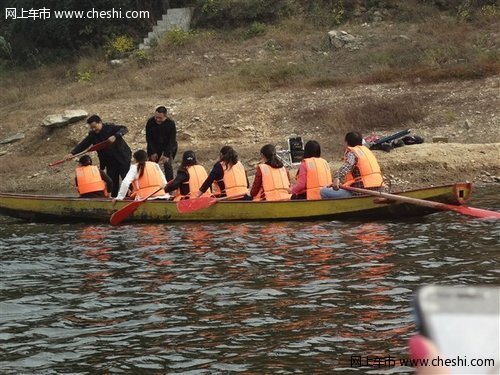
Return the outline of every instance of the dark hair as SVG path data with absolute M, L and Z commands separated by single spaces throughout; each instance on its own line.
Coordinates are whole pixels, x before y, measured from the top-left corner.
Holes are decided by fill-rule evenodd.
M 183 155 L 182 160 L 180 167 L 180 169 L 187 169 L 187 167 L 192 166 L 197 164 L 197 161 L 195 153 L 192 151 L 185 151 Z
M 90 156 L 88 155 L 82 155 L 84 156 L 80 157 L 79 162 L 82 166 L 85 166 L 92 165 L 92 160 Z
M 234 149 L 230 146 L 226 145 L 221 148 L 220 152 L 222 155 L 220 159 L 222 161 L 226 163 L 226 170 L 229 170 L 234 165 L 238 162 L 238 155 Z
M 277 157 L 276 152 L 275 146 L 271 144 L 265 144 L 260 150 L 260 151 L 267 160 L 267 164 L 269 165 L 273 168 L 282 168 L 283 166 L 283 162 Z
M 304 154 L 303 158 L 309 158 L 314 157 L 319 158 L 321 155 L 321 148 L 319 143 L 318 142 L 314 140 L 309 140 L 305 145 L 304 150 Z
M 145 164 L 148 158 L 146 151 L 142 150 L 137 150 L 133 155 L 134 159 L 137 161 L 138 165 L 139 178 L 141 178 L 144 172 L 145 166 Z
M 362 139 L 363 141 L 362 135 L 358 132 L 350 132 L 346 134 L 345 139 L 345 140 L 350 147 L 354 147 L 360 145 L 362 145 Z
M 167 113 L 167 108 L 164 106 L 160 106 L 156 108 L 155 111 L 155 112 L 162 113 L 166 115 Z
M 93 114 L 95 115 L 90 116 L 86 121 L 89 125 L 95 122 L 96 123 L 100 123 L 102 122 L 101 118 L 97 115 Z

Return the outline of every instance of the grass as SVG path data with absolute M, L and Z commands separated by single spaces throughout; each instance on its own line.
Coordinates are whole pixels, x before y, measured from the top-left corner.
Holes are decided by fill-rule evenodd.
M 82 58 L 75 64 L 44 67 L 31 71 L 0 74 L 0 84 L 4 88 L 0 93 L 0 107 L 25 106 L 28 110 L 42 107 L 75 105 L 85 101 L 103 101 L 116 97 L 126 97 L 163 87 L 169 87 L 163 92 L 166 97 L 189 95 L 197 97 L 258 90 L 268 91 L 278 88 L 318 88 L 363 84 L 373 84 L 406 81 L 429 82 L 478 79 L 500 73 L 499 40 L 494 34 L 500 15 L 490 10 L 474 22 L 459 22 L 455 17 L 442 15 L 431 17 L 429 7 L 418 8 L 413 1 L 411 11 L 419 10 L 416 24 L 407 23 L 410 12 L 401 12 L 401 22 L 374 24 L 369 27 L 354 23 L 338 27 L 362 38 L 362 47 L 356 51 L 336 51 L 330 48 L 326 35 L 328 28 L 314 26 L 299 17 L 288 18 L 276 25 L 255 24 L 231 31 L 216 31 L 198 30 L 188 33 L 177 30 L 168 33 L 158 46 L 139 59 L 133 58 L 126 66 L 114 67 L 108 66 L 103 51 Z M 367 112 L 372 107 L 363 107 Z

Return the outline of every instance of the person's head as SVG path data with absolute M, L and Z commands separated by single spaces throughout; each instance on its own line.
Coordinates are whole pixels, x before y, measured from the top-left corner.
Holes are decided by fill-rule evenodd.
M 185 169 L 190 166 L 196 165 L 197 163 L 197 161 L 195 153 L 192 151 L 185 151 L 183 155 L 181 164 L 180 168 Z
M 143 176 L 146 161 L 148 160 L 148 156 L 145 150 L 137 150 L 133 155 L 133 157 L 137 164 L 138 174 L 139 172 L 139 178 Z
M 162 124 L 167 118 L 167 108 L 164 106 L 160 106 L 155 109 L 154 119 L 157 124 Z
M 261 155 L 270 166 L 274 168 L 279 168 L 283 167 L 283 164 L 281 160 L 277 157 L 276 153 L 276 149 L 274 145 L 270 144 L 265 144 L 260 150 Z
M 101 118 L 97 115 L 92 115 L 87 119 L 87 123 L 89 126 L 91 131 L 92 131 L 97 134 L 101 131 L 103 124 Z
M 318 158 L 321 156 L 321 149 L 320 145 L 317 141 L 313 140 L 309 140 L 305 145 L 304 148 L 304 154 L 303 158 L 309 158 L 313 157 Z
M 358 132 L 350 132 L 346 134 L 345 139 L 345 140 L 349 147 L 361 146 L 362 144 L 363 139 L 361 134 Z
M 83 155 L 79 160 L 79 164 L 82 166 L 87 166 L 92 165 L 92 160 L 90 156 L 88 155 Z
M 230 168 L 238 162 L 238 155 L 234 149 L 230 146 L 226 145 L 221 148 L 220 153 L 220 161 L 225 163 L 226 164 L 228 169 Z

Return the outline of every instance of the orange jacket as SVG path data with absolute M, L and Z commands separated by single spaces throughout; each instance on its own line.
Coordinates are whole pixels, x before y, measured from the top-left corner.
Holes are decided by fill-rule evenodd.
M 328 186 L 332 184 L 332 179 L 330 167 L 328 163 L 325 159 L 321 158 L 316 158 L 312 157 L 304 159 L 306 163 L 306 192 L 308 200 L 317 199 L 321 199 L 320 192 L 320 188 L 323 187 Z
M 226 170 L 226 165 L 223 161 L 221 164 L 224 172 L 223 183 L 224 181 L 225 192 L 227 197 L 231 197 L 243 195 L 247 192 L 247 179 L 244 167 L 242 163 L 238 161 L 235 165 L 233 165 L 230 169 Z
M 356 182 L 361 181 L 365 188 L 375 187 L 379 187 L 383 185 L 383 179 L 379 165 L 373 153 L 365 146 L 357 146 L 353 147 L 347 147 L 347 149 L 354 153 L 357 159 L 356 167 L 359 169 L 360 177 L 355 179 L 350 172 L 346 177 L 345 185 L 349 186 Z
M 288 191 L 290 184 L 287 172 L 284 167 L 278 168 L 273 168 L 266 164 L 262 163 L 256 167 L 260 169 L 262 176 L 262 186 L 263 195 L 265 200 L 270 201 L 285 200 L 290 199 L 291 195 Z M 262 195 L 262 194 L 257 194 L 257 201 Z
M 77 189 L 80 195 L 101 191 L 105 193 L 105 196 L 107 196 L 106 186 L 100 174 L 100 172 L 97 166 L 89 165 L 87 166 L 80 166 L 76 168 L 75 173 L 76 173 Z
M 132 182 L 133 190 L 132 196 L 136 197 L 140 199 L 144 198 L 157 191 L 153 196 L 161 196 L 165 194 L 164 190 L 160 188 L 163 184 L 163 180 L 161 176 L 161 171 L 156 163 L 148 161 L 146 161 L 144 171 L 142 177 L 136 179 Z
M 189 180 L 183 183 L 189 185 L 189 191 L 188 195 L 194 192 L 198 192 L 204 181 L 207 179 L 208 175 L 204 167 L 200 165 L 195 165 L 187 167 L 187 172 L 189 176 Z M 182 194 L 181 196 L 180 189 L 176 189 L 175 196 L 174 200 L 177 201 L 187 196 Z M 209 190 L 201 195 L 203 197 L 207 197 L 211 195 Z

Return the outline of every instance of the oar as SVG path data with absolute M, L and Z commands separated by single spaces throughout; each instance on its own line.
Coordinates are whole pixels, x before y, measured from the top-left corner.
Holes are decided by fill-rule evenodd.
M 178 201 L 176 205 L 178 212 L 182 214 L 184 213 L 188 213 L 204 209 L 209 207 L 220 201 L 225 200 L 237 199 L 243 197 L 244 194 L 235 196 L 218 198 L 212 197 L 203 197 L 187 199 L 182 200 Z
M 420 199 L 376 191 L 365 189 L 342 185 L 341 188 L 347 190 L 374 196 L 381 197 L 393 200 L 411 204 L 423 206 L 445 211 L 453 211 L 464 215 L 481 218 L 496 219 L 500 219 L 500 212 L 482 209 L 466 206 L 453 205 L 444 203 Z
M 151 197 L 158 192 L 165 188 L 160 188 L 142 199 L 136 200 L 127 205 L 119 210 L 115 212 L 111 215 L 110 220 L 111 225 L 115 226 L 119 224 L 133 213 L 145 202 Z
M 61 164 L 67 161 L 81 156 L 87 153 L 94 151 L 97 151 L 105 148 L 111 143 L 108 139 L 104 141 L 96 144 L 77 154 L 73 155 L 72 156 L 49 164 L 48 166 L 51 167 Z

